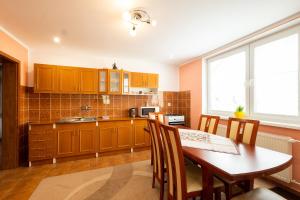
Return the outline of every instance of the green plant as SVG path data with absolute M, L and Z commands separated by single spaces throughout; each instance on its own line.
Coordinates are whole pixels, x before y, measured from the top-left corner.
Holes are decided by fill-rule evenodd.
M 236 108 L 236 112 L 243 112 L 244 111 L 244 107 L 243 106 L 239 106 Z

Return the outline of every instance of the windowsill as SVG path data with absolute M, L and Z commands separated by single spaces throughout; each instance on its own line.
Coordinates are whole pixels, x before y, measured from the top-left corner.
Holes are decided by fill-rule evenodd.
M 300 125 L 296 124 L 284 123 L 276 122 L 266 121 L 260 120 L 260 124 L 263 125 L 275 127 L 282 128 L 286 128 L 291 129 L 300 130 Z M 225 116 L 221 116 L 219 117 L 223 120 L 228 120 L 229 117 Z

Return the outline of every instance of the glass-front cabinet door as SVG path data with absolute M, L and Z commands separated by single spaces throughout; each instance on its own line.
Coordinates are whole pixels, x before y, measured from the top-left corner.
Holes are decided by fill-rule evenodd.
M 130 76 L 130 72 L 127 71 L 123 71 L 123 80 L 122 78 L 123 82 L 123 94 L 129 94 L 129 90 Z
M 99 93 L 107 93 L 108 91 L 108 69 L 100 69 L 99 72 Z
M 122 70 L 109 70 L 109 78 L 108 93 L 115 94 L 121 94 L 122 92 Z

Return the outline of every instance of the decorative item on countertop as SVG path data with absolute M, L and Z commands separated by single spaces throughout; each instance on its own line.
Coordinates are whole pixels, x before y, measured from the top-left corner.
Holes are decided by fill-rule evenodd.
M 118 69 L 115 61 L 113 64 L 114 65 L 112 65 L 114 70 L 117 70 Z
M 103 103 L 105 106 L 105 108 L 107 104 L 108 106 L 110 104 L 110 100 L 109 95 L 102 95 L 102 99 Z M 106 108 L 105 111 L 105 115 L 102 116 L 102 119 L 107 120 L 109 119 L 109 117 L 106 112 Z
M 240 118 L 240 119 L 244 118 L 245 115 L 244 108 L 243 106 L 238 106 L 236 109 L 235 113 L 234 114 L 236 118 Z

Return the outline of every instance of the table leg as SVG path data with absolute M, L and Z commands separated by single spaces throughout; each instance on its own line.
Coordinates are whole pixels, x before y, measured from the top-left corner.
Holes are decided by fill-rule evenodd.
M 213 175 L 211 171 L 206 167 L 202 167 L 204 166 L 200 167 L 202 168 L 202 172 L 203 174 L 202 178 L 203 192 L 202 190 L 203 194 L 203 199 L 206 200 L 213 200 Z
M 254 179 L 248 179 L 250 180 L 246 180 L 245 183 L 245 188 L 246 192 L 253 190 L 254 186 Z

